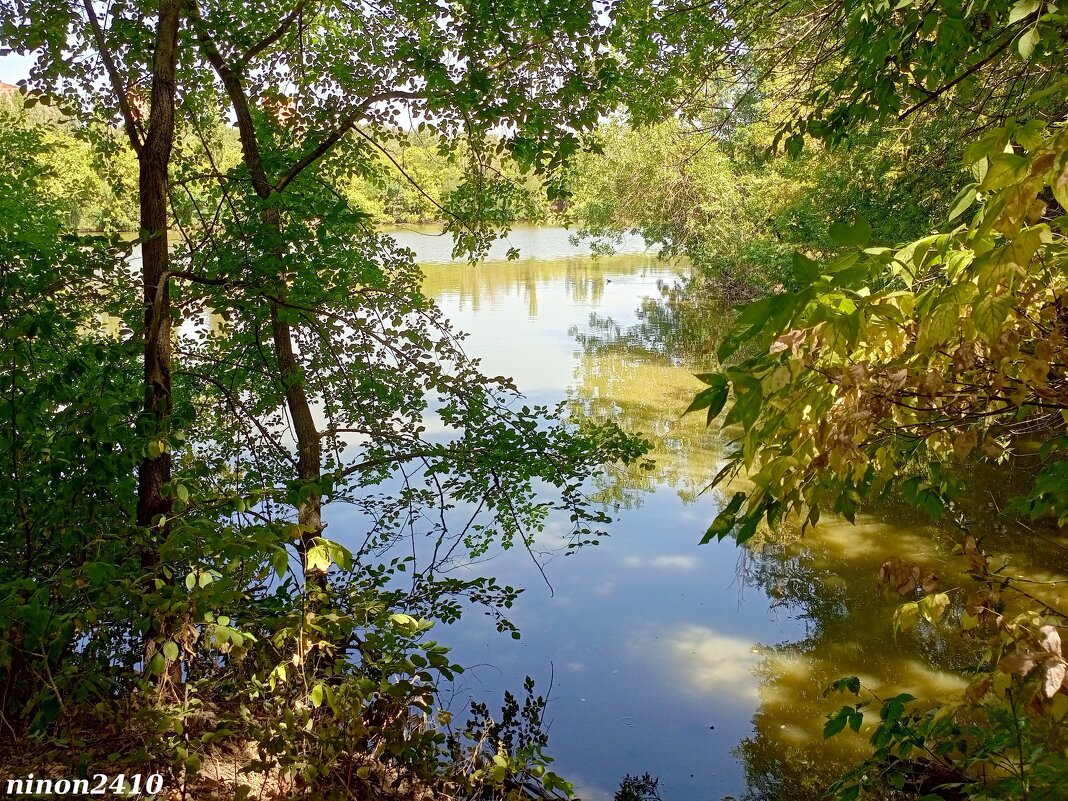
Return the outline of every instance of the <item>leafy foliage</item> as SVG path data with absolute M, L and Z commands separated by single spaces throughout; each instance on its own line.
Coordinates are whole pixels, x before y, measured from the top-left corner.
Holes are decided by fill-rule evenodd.
M 967 152 L 978 179 L 969 191 L 983 198 L 969 223 L 896 249 L 867 247 L 870 230 L 862 220 L 834 231 L 848 252 L 822 267 L 799 255 L 798 276 L 805 288 L 765 297 L 742 310 L 736 332 L 721 344 L 719 356 L 727 360 L 742 341 L 760 337 L 767 350 L 705 380 L 730 384 L 735 398 L 725 424 L 739 423 L 743 440 L 731 464 L 749 470 L 755 489 L 745 496 L 744 521 L 802 511 L 814 523 L 824 508 L 851 517 L 860 499 L 898 486 L 937 516 L 946 508 L 955 490 L 946 468 L 973 456 L 1002 459 L 1014 433 L 1064 407 L 1056 357 L 1063 332 L 1058 312 L 1065 270 L 1064 232 L 1047 221 L 1046 190 L 1065 200 L 1059 187 L 1068 157 L 1063 130 L 1044 134 L 1040 125 L 995 130 Z
M 871 228 L 863 218 L 831 228 L 843 254 L 822 264 L 800 253 L 795 259 L 800 290 L 769 295 L 741 309 L 733 332 L 720 343 L 719 357 L 727 361 L 743 343 L 757 342 L 756 354 L 717 373 L 698 376 L 710 387 L 695 398 L 693 410 L 709 408 L 718 416 L 726 386 L 734 395 L 723 424 L 736 432 L 738 446 L 716 481 L 744 472 L 752 488 L 736 492 L 706 533 L 706 539 L 734 535 L 740 544 L 752 538 L 763 524 L 774 527 L 791 518 L 813 526 L 826 510 L 852 519 L 860 509 L 893 491 L 928 513 L 968 530 L 969 514 L 959 466 L 984 461 L 999 465 L 1032 450 L 1027 441 L 1040 437 L 1043 466 L 1031 472 L 1016 511 L 1063 526 L 1060 456 L 1064 335 L 1059 304 L 1067 275 L 1063 180 L 1068 166 L 1066 130 L 1032 123 L 992 129 L 964 151 L 975 180 L 964 189 L 953 215 L 968 221 L 895 249 L 871 246 Z M 905 714 L 910 697 L 881 702 L 882 723 L 872 735 L 874 757 L 835 786 L 840 799 L 888 782 L 899 790 L 925 772 L 935 785 L 963 787 L 970 797 L 1055 797 L 1064 768 L 1057 726 L 1067 708 L 1059 630 L 1067 619 L 1057 603 L 1020 588 L 980 550 L 973 537 L 963 537 L 960 548 L 980 589 L 969 594 L 957 622 L 965 637 L 985 644 L 975 680 L 964 699 Z M 923 620 L 934 626 L 947 616 L 952 597 L 916 566 L 892 560 L 883 565 L 881 583 L 902 595 L 921 593 L 920 599 L 900 605 L 894 617 L 894 630 L 908 630 Z M 828 719 L 825 736 L 865 725 L 861 705 L 843 707 Z M 835 689 L 860 690 L 851 678 Z
M 0 492 L 6 500 L 0 515 L 3 551 L 0 627 L 7 633 L 0 648 L 0 667 L 6 680 L 4 717 L 41 731 L 70 703 L 92 704 L 113 692 L 112 664 L 132 668 L 132 660 L 103 645 L 132 632 L 140 610 L 128 600 L 136 591 L 138 572 L 123 563 L 131 531 L 128 523 L 138 442 L 134 431 L 141 404 L 134 351 L 108 334 L 106 321 L 125 307 L 123 255 L 114 241 L 84 239 L 66 232 L 67 210 L 46 191 L 56 175 L 37 165 L 46 144 L 36 129 L 0 126 L 0 294 L 0 333 L 3 343 L 0 411 L 5 443 L 0 456 Z
M 850 149 L 815 149 L 788 160 L 770 158 L 775 122 L 762 119 L 736 124 L 726 136 L 705 116 L 690 122 L 670 120 L 651 129 L 631 130 L 615 124 L 602 130 L 599 153 L 584 156 L 572 171 L 573 195 L 568 215 L 583 234 L 595 236 L 609 249 L 620 231 L 637 232 L 666 257 L 685 256 L 695 269 L 696 283 L 722 297 L 737 298 L 772 291 L 775 286 L 798 287 L 793 267 L 793 252 L 832 253 L 837 246 L 827 229 L 840 218 L 861 214 L 874 221 L 879 239 L 908 239 L 925 231 L 947 204 L 935 176 L 951 179 L 957 172 L 942 151 L 946 125 L 936 122 L 915 131 L 854 134 Z M 771 97 L 754 105 L 765 116 L 773 114 L 776 101 Z M 911 168 L 922 166 L 933 173 L 917 182 Z
M 507 378 L 484 376 L 439 311 L 422 294 L 413 256 L 377 231 L 353 181 L 381 182 L 383 158 L 413 183 L 424 179 L 415 148 L 436 148 L 434 164 L 457 168 L 439 186 L 415 189 L 434 206 L 448 197 L 459 250 L 476 256 L 517 215 L 534 213 L 527 176 L 558 173 L 603 114 L 631 98 L 639 106 L 664 73 L 699 69 L 705 46 L 730 37 L 725 26 L 691 28 L 687 5 L 639 4 L 611 14 L 599 3 L 390 2 L 372 9 L 302 0 L 287 6 L 165 0 L 157 4 L 38 2 L 0 5 L 0 42 L 36 56 L 22 109 L 54 104 L 117 188 L 136 189 L 138 240 L 123 254 L 109 241 L 68 239 L 45 182 L 60 176 L 5 163 L 5 205 L 31 192 L 35 200 L 11 211 L 4 243 L 5 497 L 16 498 L 2 532 L 7 558 L 0 576 L 6 716 L 15 737 L 101 730 L 129 721 L 147 742 L 136 757 L 169 767 L 172 784 L 193 777 L 221 742 L 257 750 L 248 768 L 281 789 L 326 797 L 402 783 L 450 781 L 463 758 L 444 751 L 445 736 L 433 719 L 433 688 L 458 670 L 426 635 L 434 621 L 454 621 L 471 601 L 488 606 L 501 629 L 520 636 L 504 615 L 521 591 L 484 576 L 454 577 L 448 570 L 498 548 L 531 547 L 551 516 L 571 526 L 569 549 L 590 542 L 607 516 L 587 496 L 590 479 L 609 463 L 634 461 L 648 447 L 611 424 L 585 426 L 565 420 L 562 410 L 528 406 Z M 524 727 L 511 755 L 484 775 L 492 783 L 545 766 L 544 741 Z M 49 132 L 17 128 L 12 153 L 35 157 Z M 549 790 L 567 790 L 563 781 L 544 771 L 536 775 Z M 529 701 L 524 715 L 540 715 L 540 701 Z M 411 146 L 401 161 L 390 150 Z

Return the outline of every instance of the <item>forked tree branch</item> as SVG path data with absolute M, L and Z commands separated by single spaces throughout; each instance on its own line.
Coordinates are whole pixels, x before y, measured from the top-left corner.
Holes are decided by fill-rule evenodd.
M 240 73 L 232 68 L 226 61 L 208 31 L 197 3 L 192 1 L 190 14 L 191 20 L 201 46 L 202 51 L 222 82 L 235 112 L 244 159 L 249 171 L 255 191 L 263 199 L 271 194 L 271 185 L 263 165 L 258 141 L 247 95 L 242 84 Z
M 365 100 L 353 111 L 344 118 L 335 130 L 330 133 L 318 144 L 296 162 L 279 181 L 275 188 L 280 192 L 305 170 L 327 154 L 345 135 L 357 125 L 366 111 L 374 104 L 390 100 L 405 99 L 421 99 L 423 95 L 413 92 L 399 90 L 373 95 Z M 368 138 L 357 129 L 363 138 Z

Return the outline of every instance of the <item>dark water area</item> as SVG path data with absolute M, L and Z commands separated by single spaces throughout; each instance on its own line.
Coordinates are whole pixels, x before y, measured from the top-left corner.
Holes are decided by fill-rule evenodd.
M 492 619 L 475 610 L 455 625 L 435 627 L 433 638 L 451 647 L 455 661 L 470 667 L 443 699 L 460 715 L 471 698 L 498 708 L 504 690 L 519 691 L 527 674 L 549 695 L 549 736 L 555 767 L 587 801 L 610 799 L 625 775 L 649 773 L 659 778 L 663 801 L 818 798 L 839 769 L 863 753 L 867 732 L 822 741 L 824 717 L 843 702 L 821 691 L 839 676 L 858 675 L 869 688 L 926 697 L 958 694 L 967 683 L 959 672 L 973 656 L 948 633 L 930 628 L 894 637 L 891 620 L 898 599 L 882 597 L 874 581 L 882 562 L 894 557 L 918 562 L 947 576 L 955 573 L 954 558 L 920 521 L 897 516 L 858 518 L 857 526 L 830 521 L 805 534 L 738 548 L 731 541 L 697 544 L 724 499 L 720 492 L 702 492 L 723 461 L 725 437 L 682 413 L 700 384 L 691 373 L 710 367 L 709 343 L 728 316 L 722 308 L 692 306 L 675 291 L 686 269 L 660 262 L 637 240 L 625 240 L 615 256 L 593 258 L 562 229 L 517 228 L 481 265 L 450 262 L 451 240 L 411 227 L 393 233 L 423 263 L 425 289 L 455 326 L 469 334 L 464 347 L 488 375 L 509 375 L 531 403 L 567 402 L 570 415 L 612 419 L 655 442 L 653 469 L 628 471 L 603 482 L 603 499 L 614 519 L 601 543 L 566 557 L 551 555 L 565 541 L 566 521 L 551 518 L 538 539 L 546 578 L 521 547 L 475 565 L 457 565 L 457 575 L 476 572 L 525 589 L 509 616 L 523 634 L 518 641 L 498 632 Z M 502 260 L 509 246 L 520 250 L 519 261 Z

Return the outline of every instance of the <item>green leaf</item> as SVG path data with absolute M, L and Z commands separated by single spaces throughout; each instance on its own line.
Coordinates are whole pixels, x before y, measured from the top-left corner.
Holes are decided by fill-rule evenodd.
M 179 647 L 175 642 L 168 640 L 162 645 L 162 653 L 166 659 L 172 662 L 177 661 L 179 657 Z
M 1029 59 L 1035 48 L 1039 40 L 1039 34 L 1037 24 L 1026 30 L 1019 38 L 1017 44 L 1018 50 L 1021 56 L 1025 59 Z
M 840 678 L 831 683 L 826 689 L 823 694 L 824 696 L 828 695 L 832 692 L 837 692 L 848 691 L 855 695 L 859 694 L 861 687 L 860 677 L 854 676 Z
M 976 200 L 978 185 L 977 183 L 971 183 L 966 185 L 956 197 L 951 205 L 948 220 L 952 221 L 964 213 Z
M 851 225 L 840 221 L 833 223 L 830 228 L 829 235 L 835 243 L 844 247 L 863 248 L 867 245 L 871 238 L 872 232 L 870 225 L 863 216 L 858 215 Z
M 762 515 L 758 514 L 752 514 L 748 517 L 740 528 L 736 536 L 736 544 L 741 545 L 747 542 L 755 536 L 758 525 Z
M 1002 152 L 990 156 L 988 170 L 980 185 L 982 190 L 987 191 L 1005 188 L 1015 184 L 1027 177 L 1029 167 L 1027 159 L 1014 153 Z
M 1004 128 L 995 128 L 987 132 L 965 149 L 964 158 L 965 165 L 970 166 L 982 160 L 1003 152 L 1009 140 L 1009 133 Z
M 352 562 L 352 555 L 350 551 L 339 543 L 328 540 L 322 540 L 328 550 L 330 558 L 343 570 L 347 570 L 351 568 Z
M 802 286 L 806 286 L 818 280 L 821 274 L 821 265 L 817 262 L 811 259 L 799 252 L 794 252 L 792 259 L 793 261 L 793 271 L 798 283 Z
M 839 710 L 829 716 L 823 730 L 823 738 L 828 739 L 834 736 L 843 730 L 846 726 L 850 716 L 853 711 L 853 707 L 844 706 Z
M 856 710 L 849 715 L 848 723 L 850 728 L 855 732 L 859 733 L 861 727 L 863 723 L 863 714 Z
M 748 431 L 756 421 L 759 416 L 763 400 L 761 383 L 757 379 L 751 378 L 735 379 L 735 400 L 723 423 L 725 427 L 739 422 Z
M 273 551 L 271 560 L 273 568 L 278 575 L 282 576 L 287 572 L 289 565 L 289 554 L 285 548 L 279 547 Z
M 727 506 L 719 512 L 701 540 L 699 544 L 706 544 L 714 538 L 721 540 L 729 534 L 736 524 L 736 517 L 748 494 L 744 492 L 736 492 Z
M 726 377 L 717 374 L 714 378 L 708 381 L 710 385 L 707 389 L 703 390 L 696 395 L 691 403 L 683 413 L 686 414 L 705 408 L 716 405 L 721 394 L 722 394 L 724 403 L 729 392 Z M 721 409 L 723 404 L 719 404 Z
M 721 374 L 706 374 L 702 376 L 697 376 L 709 384 L 708 388 L 699 392 L 684 413 L 685 414 L 705 408 L 708 409 L 706 420 L 706 425 L 710 425 L 714 419 L 718 416 L 726 404 L 729 394 L 729 387 L 726 377 Z
M 1041 6 L 1041 0 L 1019 0 L 1013 6 L 1010 12 L 1008 20 L 1010 25 L 1034 14 Z
M 726 379 L 721 373 L 697 373 L 699 374 L 694 374 L 696 378 L 706 385 L 712 386 L 727 382 Z
M 727 362 L 742 344 L 749 342 L 764 328 L 765 322 L 761 320 L 748 328 L 737 327 L 732 329 L 728 335 L 722 341 L 717 350 L 717 358 L 722 362 Z
M 728 389 L 724 385 L 717 393 L 708 407 L 708 411 L 706 417 L 706 426 L 711 424 L 716 417 L 721 413 L 728 399 Z

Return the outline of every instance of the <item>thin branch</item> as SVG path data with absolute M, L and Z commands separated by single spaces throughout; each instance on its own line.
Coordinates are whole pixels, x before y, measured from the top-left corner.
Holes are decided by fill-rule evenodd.
M 106 44 L 103 28 L 92 4 L 92 0 L 83 0 L 83 5 L 86 11 L 89 23 L 92 29 L 97 48 L 103 62 L 122 115 L 126 132 L 132 147 L 136 154 L 140 155 L 142 148 L 141 135 L 136 124 L 136 120 L 128 100 L 126 91 L 111 53 Z
M 374 139 L 358 128 L 353 128 L 355 132 L 379 150 L 411 185 L 441 212 L 461 223 L 465 227 L 469 227 L 466 221 L 440 204 L 424 190 L 422 186 L 410 176 L 387 149 Z
M 190 18 L 201 45 L 202 52 L 221 80 L 233 106 L 237 122 L 244 159 L 252 180 L 255 191 L 260 197 L 265 198 L 271 194 L 271 186 L 262 162 L 259 145 L 252 117 L 251 108 L 239 74 L 228 64 L 209 33 L 197 3 L 191 3 Z
M 291 12 L 284 18 L 273 32 L 255 44 L 240 57 L 233 67 L 240 72 L 250 61 L 284 36 L 291 26 L 299 17 L 308 4 L 309 0 L 300 0 Z
M 278 182 L 274 189 L 281 191 L 305 170 L 327 154 L 360 120 L 363 114 L 375 103 L 397 99 L 422 99 L 422 95 L 412 92 L 398 90 L 374 95 L 368 98 L 342 120 L 338 127 L 295 163 Z M 380 149 L 379 145 L 357 129 L 362 136 Z
M 900 114 L 897 120 L 902 121 L 915 112 L 924 107 L 961 82 L 985 66 L 1001 54 L 1011 43 L 1015 37 L 1015 30 L 988 55 L 974 64 L 951 81 L 943 85 L 936 90 L 930 93 L 922 100 Z M 1018 22 L 1030 21 L 1029 16 Z M 1016 23 L 1008 29 L 1015 27 L 1020 23 Z

